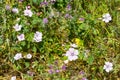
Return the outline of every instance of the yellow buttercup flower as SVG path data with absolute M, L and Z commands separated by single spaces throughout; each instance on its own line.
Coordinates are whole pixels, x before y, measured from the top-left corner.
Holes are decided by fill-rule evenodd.
M 79 39 L 80 38 L 75 38 L 74 40 L 77 45 L 80 46 L 84 46 L 83 40 Z

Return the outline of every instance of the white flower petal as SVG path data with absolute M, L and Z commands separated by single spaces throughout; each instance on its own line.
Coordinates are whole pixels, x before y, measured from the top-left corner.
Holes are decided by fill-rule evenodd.
M 78 56 L 73 56 L 73 60 L 74 60 L 78 59 Z
M 69 48 L 69 50 L 72 54 L 74 52 L 74 48 Z
M 108 13 L 106 13 L 106 17 L 110 17 L 110 14 Z
M 71 47 L 76 48 L 78 46 L 75 44 L 71 44 Z
M 16 80 L 16 76 L 12 76 L 11 79 L 12 80 Z
M 106 69 L 106 65 L 104 65 L 103 69 Z
M 14 26 L 12 27 L 16 30 L 14 31 L 20 31 L 22 27 L 23 26 L 17 24 Z
M 68 56 L 68 60 L 72 61 L 73 60 L 73 56 Z
M 106 72 L 110 72 L 110 70 L 109 69 L 105 69 Z
M 65 60 L 64 62 L 66 65 L 69 61 L 70 60 Z
M 65 55 L 68 56 L 70 56 L 70 52 L 68 50 Z
M 78 50 L 74 50 L 74 54 L 77 55 L 79 54 Z
M 106 19 L 105 22 L 108 23 L 110 21 Z

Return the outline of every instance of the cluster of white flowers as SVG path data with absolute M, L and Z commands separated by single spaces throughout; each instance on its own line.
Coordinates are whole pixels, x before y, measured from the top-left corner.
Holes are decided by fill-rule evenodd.
M 14 26 L 12 27 L 16 30 L 14 31 L 20 31 L 22 27 L 23 26 L 17 24 Z
M 22 53 L 17 53 L 14 57 L 15 60 L 19 60 L 19 59 L 23 58 L 22 55 Z M 25 57 L 25 58 L 30 59 L 32 58 L 32 56 L 29 52 Z
M 26 6 L 26 10 L 24 10 L 24 15 L 30 17 L 32 17 L 33 14 L 31 10 L 29 10 Z
M 42 40 L 42 33 L 37 31 L 36 32 L 34 35 L 33 41 L 34 40 L 36 42 L 41 42 Z
M 103 70 L 104 68 L 106 72 L 110 72 L 113 68 L 113 64 L 110 62 L 105 62 L 105 64 L 103 68 Z

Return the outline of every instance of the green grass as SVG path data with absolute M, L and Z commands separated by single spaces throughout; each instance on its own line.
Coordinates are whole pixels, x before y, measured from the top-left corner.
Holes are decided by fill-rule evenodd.
M 71 0 L 73 1 L 65 0 L 56 0 L 55 4 L 48 3 L 48 6 L 41 6 L 38 4 L 44 0 L 25 0 L 22 2 L 18 2 L 18 0 L 1 0 L 0 3 L 0 60 L 0 80 L 8 80 L 13 76 L 17 76 L 17 80 L 74 80 L 82 80 L 83 77 L 85 77 L 89 80 L 120 80 L 120 38 L 120 0 Z M 69 61 L 68 64 L 63 64 L 67 57 L 63 55 L 68 51 L 71 43 L 75 43 L 78 47 L 76 48 L 79 52 L 78 59 L 74 61 Z M 42 37 L 42 41 L 38 43 L 33 41 L 33 36 L 36 31 L 42 32 L 43 36 Z M 32 58 L 28 59 L 24 58 L 16 61 L 14 57 L 16 53 L 22 53 L 23 57 L 30 53 L 32 54 Z M 113 70 L 108 73 L 103 69 L 104 63 L 110 61 L 113 65 Z M 106 23 L 101 20 L 103 14 L 105 14 L 108 13 L 111 15 L 112 19 L 109 23 Z M 30 9 L 33 13 L 32 17 L 24 16 L 24 11 L 29 4 L 31 7 Z M 23 26 L 22 27 L 21 31 L 16 32 L 13 27 L 17 23 Z M 16 36 L 23 33 L 25 36 L 25 40 L 19 42 Z M 13 13 L 11 9 L 15 7 L 18 8 L 19 12 L 18 14 Z M 48 18 L 48 23 L 46 24 L 43 23 L 43 18 Z M 52 64 L 53 74 L 50 74 L 48 71 L 50 70 L 50 66 Z M 66 6 L 69 4 L 71 5 L 71 10 L 67 10 Z M 61 70 L 61 66 L 66 65 L 66 70 Z M 8 10 L 5 9 L 6 5 L 10 5 L 10 9 Z M 66 13 L 72 16 L 72 17 L 65 18 Z M 27 73 L 27 71 L 33 72 L 33 76 Z M 84 75 L 80 74 L 80 70 L 84 72 Z M 60 70 L 60 72 L 56 73 L 55 70 Z M 82 18 L 85 20 L 81 21 L 78 19 Z M 52 13 L 55 15 L 51 18 Z M 20 17 L 19 21 L 15 20 Z

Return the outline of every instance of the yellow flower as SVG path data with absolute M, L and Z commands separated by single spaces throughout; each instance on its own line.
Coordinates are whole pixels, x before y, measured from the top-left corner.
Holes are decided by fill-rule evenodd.
M 79 46 L 84 46 L 83 40 L 82 40 L 78 38 L 74 38 L 75 43 Z

